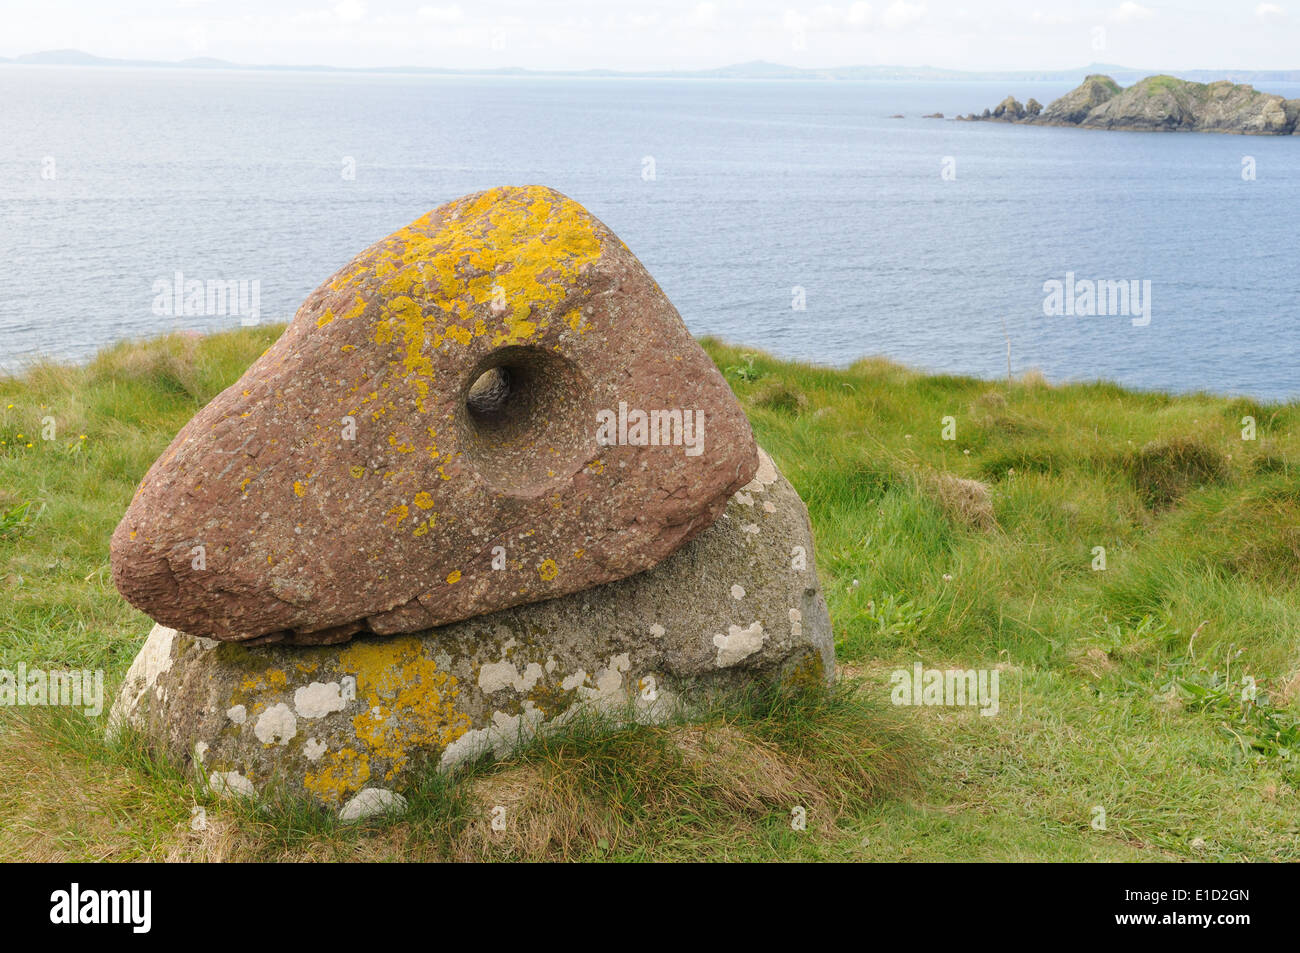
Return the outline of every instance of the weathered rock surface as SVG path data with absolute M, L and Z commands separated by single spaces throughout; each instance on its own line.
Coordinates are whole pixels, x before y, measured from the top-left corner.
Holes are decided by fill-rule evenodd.
M 1300 101 L 1258 91 L 1253 86 L 1228 82 L 1196 83 L 1165 75 L 1148 77 L 1125 90 L 1108 76 L 1091 75 L 1078 87 L 1040 111 L 1035 100 L 1022 109 L 1010 95 L 990 113 L 987 109 L 982 116 L 968 115 L 967 120 L 993 119 L 1043 125 L 1069 125 L 1090 128 L 1138 131 L 1187 131 L 1266 135 L 1300 134 Z
M 366 250 L 312 293 L 281 338 L 233 385 L 195 415 L 147 473 L 111 542 L 113 579 L 125 598 L 164 625 L 223 641 L 334 643 L 361 633 L 404 633 L 585 589 L 647 569 L 709 527 L 733 492 L 752 478 L 757 460 L 750 426 L 723 378 L 689 334 L 671 303 L 623 242 L 577 203 L 545 187 L 490 189 L 446 204 Z
M 1024 114 L 1024 106 L 1012 96 L 1007 96 L 1004 100 L 995 107 L 992 112 L 992 118 L 1010 121 L 1022 118 Z
M 634 708 L 638 719 L 655 720 L 717 688 L 766 682 L 831 679 L 835 667 L 830 622 L 817 579 L 808 513 L 793 489 L 762 451 L 755 479 L 731 497 L 721 518 L 690 543 L 648 571 L 583 592 L 509 609 L 415 634 L 388 638 L 365 638 L 338 646 L 247 646 L 202 639 L 156 625 L 131 668 L 110 716 L 110 726 L 135 725 L 172 759 L 199 772 L 213 788 L 247 796 L 279 784 L 356 818 L 394 805 L 394 798 L 382 793 L 402 788 L 413 772 L 433 763 L 448 768 L 490 749 L 502 753 L 527 734 L 588 704 Z
M 1039 118 L 1042 123 L 1065 124 L 1080 124 L 1092 110 L 1102 105 L 1121 91 L 1119 84 L 1109 77 L 1095 74 L 1087 77 L 1080 86 L 1049 104 L 1040 114 Z
M 1155 76 L 1143 80 L 1113 97 L 1090 112 L 1081 123 L 1084 127 L 1157 131 L 1193 131 L 1250 134 L 1288 134 L 1292 132 L 1282 97 L 1261 92 L 1248 85 L 1239 85 L 1224 81 L 1207 84 L 1189 83 L 1167 76 Z

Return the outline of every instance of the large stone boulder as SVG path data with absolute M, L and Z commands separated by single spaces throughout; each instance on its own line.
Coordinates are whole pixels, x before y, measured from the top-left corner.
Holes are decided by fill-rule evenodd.
M 758 460 L 749 424 L 722 376 L 688 333 L 673 305 L 623 242 L 574 201 L 545 187 L 497 188 L 448 203 L 364 251 L 310 295 L 282 337 L 235 383 L 194 416 L 145 476 L 111 543 L 113 580 L 126 599 L 164 625 L 222 641 L 334 644 L 360 633 L 403 634 L 521 604 L 562 596 L 647 570 L 711 525 L 733 493 L 752 478 Z
M 504 752 L 531 732 L 561 722 L 586 705 L 618 708 L 645 720 L 657 720 L 721 687 L 792 681 L 818 683 L 833 678 L 833 634 L 818 582 L 807 509 L 762 451 L 754 480 L 731 496 L 719 521 L 649 571 L 582 592 L 511 608 L 422 632 L 315 647 L 222 643 L 156 625 L 132 666 L 110 715 L 111 726 L 133 725 L 176 762 L 195 770 L 218 791 L 252 795 L 277 785 L 354 817 L 399 802 L 391 795 L 421 769 L 448 768 L 487 751 Z

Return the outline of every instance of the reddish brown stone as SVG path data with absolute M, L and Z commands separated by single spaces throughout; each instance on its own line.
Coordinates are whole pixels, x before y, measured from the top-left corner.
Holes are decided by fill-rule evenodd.
M 147 473 L 112 540 L 113 579 L 125 598 L 164 625 L 226 641 L 342 642 L 358 632 L 407 633 L 511 606 L 567 594 L 650 568 L 711 524 L 733 492 L 753 478 L 758 461 L 750 426 L 723 378 L 690 336 L 673 306 L 626 245 L 578 204 L 549 188 L 533 187 L 491 189 L 448 203 L 367 249 L 310 295 L 282 337 L 240 379 L 194 417 Z M 638 413 L 654 413 L 659 445 L 639 445 Z

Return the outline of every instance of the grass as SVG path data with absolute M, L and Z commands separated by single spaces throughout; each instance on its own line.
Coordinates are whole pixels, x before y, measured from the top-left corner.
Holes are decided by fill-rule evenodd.
M 1300 860 L 1300 594 L 1299 405 L 1133 392 L 1107 383 L 1049 386 L 1035 375 L 1004 383 L 916 373 L 877 359 L 838 370 L 789 362 L 705 340 L 704 346 L 731 382 L 760 440 L 808 503 L 842 666 L 840 688 L 829 694 L 735 698 L 689 722 L 654 727 L 582 720 L 498 763 L 480 763 L 452 779 L 432 774 L 410 792 L 408 814 L 346 827 L 301 804 L 274 799 L 262 808 L 219 800 L 148 756 L 138 739 L 102 740 L 102 720 L 56 711 L 0 709 L 0 857 L 139 859 L 909 859 Z M 150 624 L 115 593 L 107 572 L 107 540 L 145 469 L 196 410 L 234 380 L 280 329 L 258 328 L 200 339 L 176 337 L 114 347 L 83 368 L 47 365 L 0 383 L 0 667 L 103 668 L 111 695 Z M 890 707 L 890 673 L 920 660 L 928 668 L 997 669 L 1002 711 L 988 718 L 967 707 Z M 793 808 L 804 808 L 807 829 L 792 829 Z M 504 809 L 506 830 L 492 830 L 492 809 Z

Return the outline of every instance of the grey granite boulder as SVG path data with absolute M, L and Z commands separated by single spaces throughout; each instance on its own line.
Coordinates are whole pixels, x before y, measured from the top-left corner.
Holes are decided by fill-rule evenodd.
M 698 537 L 647 571 L 581 592 L 503 610 L 409 635 L 357 639 L 342 645 L 305 646 L 222 643 L 156 625 L 132 666 L 110 715 L 111 731 L 127 723 L 143 731 L 157 751 L 196 771 L 219 792 L 255 796 L 274 784 L 356 817 L 391 807 L 414 771 L 433 765 L 448 768 L 490 750 L 501 754 L 545 723 L 558 724 L 585 705 L 619 709 L 645 721 L 660 720 L 716 689 L 757 684 L 830 681 L 835 661 L 829 615 L 818 583 L 808 514 L 796 492 L 761 450 L 755 479 L 731 496 L 721 517 Z

